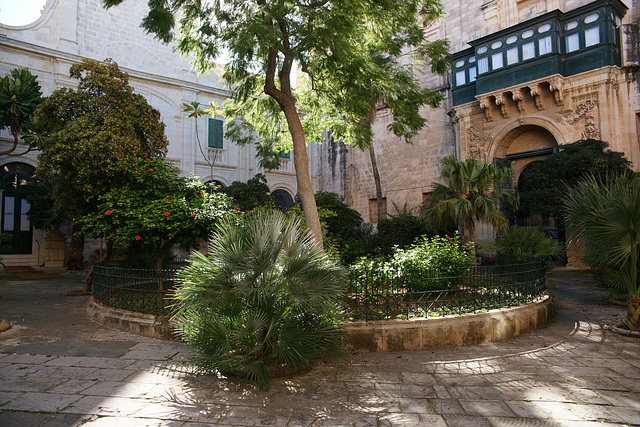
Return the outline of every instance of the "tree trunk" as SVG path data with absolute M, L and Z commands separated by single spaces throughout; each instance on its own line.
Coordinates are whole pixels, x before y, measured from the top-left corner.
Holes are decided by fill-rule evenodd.
M 369 148 L 369 151 L 374 180 L 375 185 L 377 213 L 378 223 L 384 218 L 386 212 L 384 212 L 382 192 L 381 185 L 381 181 L 377 164 L 374 148 L 372 143 Z
M 284 113 L 288 124 L 293 143 L 294 164 L 297 183 L 297 191 L 301 201 L 307 227 L 310 231 L 313 245 L 320 250 L 323 246 L 323 237 L 314 194 L 310 176 L 306 142 L 303 128 L 296 107 L 291 88 L 290 74 L 293 61 L 291 52 L 285 49 L 281 67 L 278 73 L 279 81 L 279 89 L 276 84 L 275 77 L 278 66 L 278 50 L 270 48 L 264 89 L 265 93 L 275 99 Z M 289 46 L 288 32 L 282 31 L 285 38 L 284 48 Z
M 77 223 L 74 223 L 72 228 L 71 247 L 70 257 L 67 264 L 67 268 L 70 270 L 84 270 L 84 253 L 83 255 L 84 247 L 84 235 L 81 230 L 82 230 L 81 226 Z

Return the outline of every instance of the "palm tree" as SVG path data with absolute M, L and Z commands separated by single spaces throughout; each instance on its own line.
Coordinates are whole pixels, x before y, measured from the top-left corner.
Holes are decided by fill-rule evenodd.
M 33 114 L 36 108 L 42 101 L 42 95 L 41 88 L 36 78 L 26 67 L 13 70 L 4 77 L 0 79 L 0 130 L 7 127 L 13 138 L 13 144 L 7 149 L 0 152 L 0 156 L 6 155 L 13 156 L 20 156 L 26 154 L 34 148 L 31 144 L 26 151 L 19 153 L 14 153 L 17 149 L 19 141 L 20 133 L 25 130 L 30 126 L 33 119 Z
M 442 166 L 441 176 L 443 183 L 434 183 L 432 196 L 434 200 L 422 213 L 423 218 L 437 225 L 452 220 L 457 223 L 465 240 L 474 242 L 476 221 L 485 221 L 499 229 L 508 225 L 507 215 L 499 209 L 503 205 L 514 205 L 516 201 L 515 191 L 511 188 L 505 189 L 501 188 L 501 184 L 512 176 L 513 172 L 509 169 L 497 167 L 490 163 L 470 158 L 459 162 L 453 155 L 442 159 Z
M 338 307 L 343 290 L 345 272 L 324 251 L 313 246 L 310 233 L 302 234 L 300 223 L 296 218 L 287 218 L 280 211 L 258 211 L 239 225 L 228 223 L 221 224 L 209 245 L 209 252 L 206 256 L 196 251 L 182 272 L 175 294 L 176 321 L 179 333 L 198 351 L 197 363 L 204 371 L 217 371 L 255 381 L 260 388 L 268 388 L 273 374 L 295 372 L 308 368 L 322 356 L 340 356 L 339 346 L 341 313 Z
M 640 259 L 640 177 L 632 174 L 617 174 L 602 178 L 590 176 L 581 181 L 576 187 L 569 188 L 563 204 L 567 226 L 568 236 L 571 241 L 580 243 L 584 250 L 584 260 L 588 265 L 605 269 L 609 283 L 616 283 L 629 294 L 628 307 L 628 314 L 625 324 L 631 330 L 640 331 L 640 288 L 638 284 L 638 263 Z

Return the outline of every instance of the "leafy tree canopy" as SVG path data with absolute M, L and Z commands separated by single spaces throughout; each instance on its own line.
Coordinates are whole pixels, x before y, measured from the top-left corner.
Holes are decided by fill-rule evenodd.
M 551 215 L 558 218 L 561 214 L 563 199 L 566 193 L 566 186 L 574 187 L 584 177 L 592 175 L 603 175 L 616 171 L 630 170 L 631 162 L 624 157 L 624 153 L 610 150 L 608 142 L 592 139 L 578 141 L 574 143 L 560 146 L 560 151 L 552 154 L 542 161 L 521 174 L 518 187 L 519 191 L 521 212 L 525 215 Z
M 37 173 L 44 181 L 54 185 L 54 198 L 60 207 L 64 208 L 71 218 L 78 217 L 90 211 L 98 197 L 128 179 L 128 175 L 135 170 L 139 159 L 163 157 L 168 144 L 159 112 L 153 109 L 141 95 L 134 93 L 129 83 L 128 75 L 120 70 L 116 63 L 109 60 L 101 62 L 86 60 L 71 67 L 70 76 L 78 80 L 78 89 L 64 88 L 56 91 L 39 106 L 35 113 L 38 118 L 48 124 L 49 133 L 34 136 L 41 151 Z
M 137 160 L 135 168 L 131 171 L 132 177 L 131 181 L 114 188 L 99 196 L 97 209 L 79 219 L 84 231 L 92 237 L 105 237 L 108 242 L 113 242 L 125 247 L 134 246 L 143 251 L 151 252 L 157 256 L 157 262 L 161 263 L 164 257 L 175 243 L 187 248 L 197 247 L 197 239 L 206 239 L 220 220 L 241 215 L 239 209 L 226 194 L 216 193 L 210 194 L 206 191 L 206 186 L 195 178 L 180 177 L 176 168 L 160 159 Z
M 371 111 L 371 103 L 381 99 L 363 89 L 377 86 L 381 76 L 388 81 L 387 69 L 372 59 L 371 52 L 381 52 L 383 59 L 398 57 L 406 46 L 419 46 L 424 40 L 422 23 L 430 21 L 442 12 L 439 0 L 411 0 L 399 2 L 394 0 L 365 1 L 361 0 L 326 0 L 306 2 L 286 0 L 271 1 L 261 0 L 215 0 L 207 4 L 197 0 L 169 0 L 165 1 L 149 1 L 150 10 L 141 25 L 167 43 L 174 38 L 173 30 L 178 16 L 180 21 L 177 49 L 184 54 L 192 54 L 197 70 L 207 70 L 224 47 L 232 58 L 223 76 L 233 89 L 240 103 L 263 94 L 272 98 L 284 115 L 291 136 L 298 187 L 307 224 L 312 231 L 316 246 L 321 244 L 322 234 L 309 173 L 305 134 L 291 80 L 292 70 L 298 64 L 318 98 L 326 98 L 338 113 L 344 115 L 346 122 L 354 125 L 353 135 L 364 141 L 371 132 L 366 120 Z M 397 111 L 414 109 L 413 103 L 402 101 Z M 124 0 L 103 0 L 107 7 L 119 4 Z M 387 97 L 391 106 L 395 97 Z M 343 110 L 344 102 L 351 105 Z
M 243 211 L 248 212 L 256 208 L 261 207 L 271 208 L 275 207 L 275 201 L 269 194 L 270 190 L 267 184 L 266 178 L 263 174 L 259 173 L 245 183 L 238 181 L 234 181 L 230 186 L 217 190 L 226 194 L 236 202 Z

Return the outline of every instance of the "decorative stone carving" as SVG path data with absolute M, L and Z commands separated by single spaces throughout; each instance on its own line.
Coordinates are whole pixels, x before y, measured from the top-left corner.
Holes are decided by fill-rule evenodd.
M 479 100 L 480 108 L 484 111 L 486 119 L 489 122 L 493 121 L 493 117 L 491 113 L 491 104 L 488 97 L 484 97 L 482 98 L 478 98 Z
M 526 114 L 525 109 L 523 101 L 522 94 L 519 90 L 512 92 L 512 98 L 516 105 L 520 114 Z
M 500 109 L 501 114 L 503 118 L 508 118 L 509 114 L 506 106 L 506 102 L 504 94 L 500 94 L 495 96 L 495 103 Z
M 482 127 L 478 125 L 471 125 L 467 130 L 469 141 L 468 152 L 468 156 L 477 159 L 482 159 L 482 154 L 486 145 L 489 140 L 489 137 L 485 135 Z
M 557 106 L 561 106 L 564 105 L 563 94 L 563 79 L 557 77 L 550 80 L 550 84 L 549 88 L 552 93 L 554 97 L 554 100 Z
M 531 95 L 534 99 L 535 101 L 536 107 L 539 111 L 544 109 L 544 105 L 542 99 L 539 87 L 536 85 L 534 86 L 528 86 Z
M 584 130 L 582 133 L 582 139 L 587 139 L 591 138 L 596 139 L 600 139 L 600 131 L 597 124 L 595 115 L 593 111 L 597 106 L 598 102 L 597 100 L 587 99 L 582 102 L 577 104 L 573 113 L 567 119 L 570 124 L 574 125 L 580 120 L 584 119 Z

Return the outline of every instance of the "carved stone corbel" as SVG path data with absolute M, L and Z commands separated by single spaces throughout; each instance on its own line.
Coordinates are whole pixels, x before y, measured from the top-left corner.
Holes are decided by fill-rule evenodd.
M 563 91 L 563 80 L 559 78 L 556 78 L 549 81 L 550 85 L 549 88 L 552 93 L 554 97 L 555 104 L 558 106 L 564 106 Z
M 478 98 L 480 104 L 480 108 L 484 111 L 486 119 L 489 122 L 493 121 L 493 117 L 491 111 L 491 104 L 489 100 L 489 97 L 484 97 L 482 98 Z
M 525 114 L 525 109 L 523 101 L 522 94 L 519 90 L 512 92 L 512 98 L 516 105 L 520 114 Z
M 537 110 L 542 110 L 544 109 L 544 105 L 542 99 L 539 87 L 536 85 L 534 86 L 528 86 L 531 95 L 534 99 L 536 106 Z
M 495 96 L 495 103 L 500 109 L 501 114 L 503 118 L 508 118 L 509 114 L 507 109 L 506 102 L 504 94 L 499 94 Z

